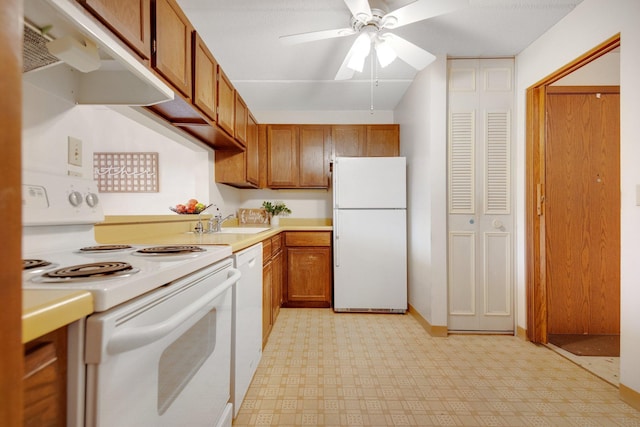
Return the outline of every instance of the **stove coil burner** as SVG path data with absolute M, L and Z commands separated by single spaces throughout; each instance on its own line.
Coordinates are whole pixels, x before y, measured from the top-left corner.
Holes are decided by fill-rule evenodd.
M 124 250 L 128 249 L 132 249 L 132 246 L 128 245 L 100 245 L 96 246 L 90 246 L 81 248 L 80 251 L 89 253 L 94 252 L 108 252 Z
M 42 276 L 53 279 L 67 279 L 90 278 L 102 278 L 106 276 L 116 276 L 128 273 L 133 273 L 137 271 L 129 264 L 124 262 L 110 261 L 104 261 L 106 262 L 101 262 L 77 265 L 61 268 L 51 272 L 45 273 Z
M 44 267 L 51 265 L 51 262 L 45 261 L 46 260 L 34 259 L 26 259 L 24 260 L 23 261 L 23 270 L 29 270 L 37 268 Z
M 197 246 L 181 245 L 177 245 L 175 246 L 162 246 L 143 248 L 136 251 L 136 253 L 147 255 L 173 255 L 193 253 L 199 252 L 203 252 L 206 250 Z

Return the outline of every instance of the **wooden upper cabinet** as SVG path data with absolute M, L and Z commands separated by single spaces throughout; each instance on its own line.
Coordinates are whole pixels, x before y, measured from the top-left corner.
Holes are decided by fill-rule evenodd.
M 299 187 L 310 188 L 328 188 L 329 184 L 329 169 L 331 145 L 331 127 L 324 125 L 301 125 L 299 129 Z
M 193 31 L 193 67 L 194 71 L 193 82 L 193 102 L 199 109 L 203 111 L 210 120 L 215 121 L 216 119 L 217 86 L 216 82 L 217 62 L 197 32 Z
M 267 187 L 272 188 L 329 188 L 329 168 L 331 148 L 331 126 L 327 125 L 267 125 Z
M 237 141 L 241 143 L 241 145 L 246 145 L 247 137 L 248 115 L 248 109 L 244 101 L 238 92 L 234 91 L 235 102 L 234 123 L 234 136 Z
M 216 182 L 233 186 L 237 188 L 260 188 L 260 157 L 258 125 L 254 117 L 249 112 L 248 116 L 247 133 L 247 141 L 244 151 L 216 150 L 214 154 L 215 160 L 215 176 Z
M 217 117 L 216 121 L 219 127 L 232 136 L 234 135 L 235 117 L 235 91 L 233 86 L 219 65 L 218 64 L 217 71 Z
M 365 156 L 370 157 L 392 157 L 399 156 L 399 125 L 395 124 L 389 125 L 370 125 L 366 126 L 366 133 Z
M 333 158 L 338 157 L 392 157 L 399 156 L 399 125 L 395 124 L 383 125 L 336 125 L 332 126 L 331 134 L 333 147 Z
M 259 185 L 259 167 L 260 162 L 258 138 L 258 123 L 251 113 L 248 114 L 247 135 L 247 139 L 245 151 L 246 157 L 246 181 L 258 187 Z
M 365 155 L 365 144 L 366 130 L 364 125 L 335 125 L 331 127 L 331 136 L 333 147 L 333 157 L 360 157 Z
M 299 136 L 298 127 L 294 125 L 269 125 L 267 128 L 267 186 L 270 188 L 296 188 L 298 185 L 298 172 L 299 168 L 298 159 L 298 144 Z
M 115 33 L 130 47 L 145 60 L 149 60 L 151 56 L 151 35 L 150 0 L 79 0 L 82 5 L 87 9 Z
M 193 27 L 175 0 L 155 0 L 155 20 L 154 48 L 152 58 L 152 66 L 172 84 L 175 89 L 179 91 L 187 98 L 191 98 L 192 86 L 192 52 L 191 48 Z

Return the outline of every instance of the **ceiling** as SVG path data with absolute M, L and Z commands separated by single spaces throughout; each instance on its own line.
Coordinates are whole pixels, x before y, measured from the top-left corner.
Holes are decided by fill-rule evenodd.
M 349 27 L 351 13 L 343 0 L 178 0 L 179 4 L 252 111 L 270 110 L 281 111 L 326 111 L 369 110 L 373 100 L 374 110 L 394 110 L 418 71 L 398 59 L 386 68 L 374 67 L 373 76 L 377 76 L 377 84 L 373 83 L 371 65 L 368 59 L 362 72 L 345 81 L 335 81 L 334 77 L 356 36 L 335 38 L 294 45 L 284 45 L 278 36 Z M 467 8 L 401 27 L 392 32 L 434 54 L 455 57 L 504 57 L 515 56 L 572 10 L 581 0 L 470 0 Z M 413 2 L 413 0 L 370 0 L 372 7 L 379 5 L 391 11 Z

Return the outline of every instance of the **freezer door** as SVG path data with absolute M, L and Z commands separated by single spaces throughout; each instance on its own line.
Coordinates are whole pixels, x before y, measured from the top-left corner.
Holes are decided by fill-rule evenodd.
M 402 209 L 390 209 L 386 210 L 335 210 L 334 215 L 334 311 L 360 311 L 405 312 L 407 308 L 407 260 L 406 237 L 406 211 Z
M 373 157 L 363 158 L 337 157 L 334 162 L 333 175 L 334 209 L 389 208 L 406 208 L 406 159 L 402 157 Z

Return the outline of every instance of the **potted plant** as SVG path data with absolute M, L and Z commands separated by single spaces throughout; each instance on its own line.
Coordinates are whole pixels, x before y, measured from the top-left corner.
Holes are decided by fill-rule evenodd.
M 291 214 L 292 211 L 288 208 L 284 202 L 278 201 L 276 202 L 264 201 L 262 206 L 270 216 L 270 222 L 272 226 L 279 226 L 279 220 L 278 216 L 280 215 L 284 216 L 285 215 Z

